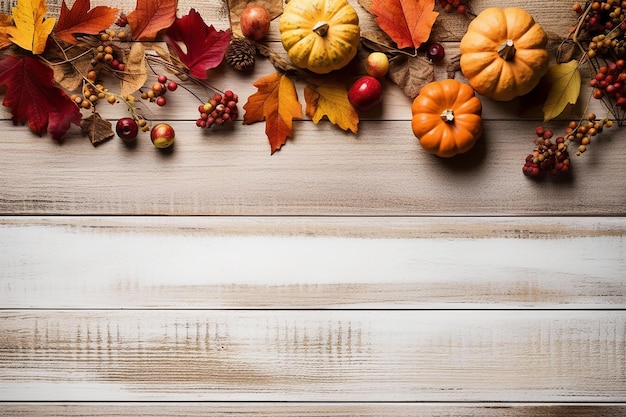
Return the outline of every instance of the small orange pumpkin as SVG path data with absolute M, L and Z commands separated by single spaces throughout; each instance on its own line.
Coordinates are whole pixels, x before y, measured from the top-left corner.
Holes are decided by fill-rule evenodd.
M 461 71 L 475 90 L 480 94 L 501 101 L 507 101 L 530 92 L 539 82 L 541 78 L 547 71 L 549 63 L 549 56 L 546 49 L 547 41 L 546 33 L 527 11 L 516 7 L 502 8 L 492 7 L 484 10 L 471 22 L 460 44 L 461 57 L 460 61 Z
M 426 151 L 441 157 L 451 157 L 469 151 L 474 145 L 482 133 L 482 105 L 480 99 L 476 96 L 472 87 L 454 79 L 445 80 L 432 82 L 424 86 L 412 104 L 412 129 L 420 144 Z

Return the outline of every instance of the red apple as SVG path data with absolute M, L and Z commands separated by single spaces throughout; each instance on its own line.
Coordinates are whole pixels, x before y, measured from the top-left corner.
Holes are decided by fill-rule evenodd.
M 379 78 L 383 77 L 387 74 L 390 64 L 387 55 L 381 52 L 372 52 L 367 56 L 366 63 L 366 70 L 368 75 Z
M 357 111 L 362 113 L 371 111 L 372 110 L 379 105 L 382 100 L 382 86 L 378 79 L 368 75 L 360 78 L 352 85 L 348 92 L 348 98 L 350 102 Z
M 152 141 L 155 147 L 160 148 L 160 149 L 169 147 L 174 144 L 175 138 L 175 132 L 172 126 L 166 123 L 159 123 L 152 128 L 150 135 Z
M 240 17 L 240 24 L 243 35 L 251 40 L 258 41 L 264 38 L 269 33 L 271 18 L 269 12 L 264 7 L 257 5 L 250 5 L 244 9 Z

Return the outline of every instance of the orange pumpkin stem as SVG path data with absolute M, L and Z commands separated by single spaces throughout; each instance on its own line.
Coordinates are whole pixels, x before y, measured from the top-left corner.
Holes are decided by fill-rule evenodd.
M 513 59 L 515 55 L 516 51 L 516 48 L 514 47 L 514 43 L 512 39 L 509 39 L 501 45 L 500 46 L 497 51 L 500 57 L 507 61 L 509 61 Z
M 318 35 L 322 37 L 326 36 L 327 33 L 329 29 L 329 24 L 325 22 L 318 22 L 313 28 L 312 30 Z

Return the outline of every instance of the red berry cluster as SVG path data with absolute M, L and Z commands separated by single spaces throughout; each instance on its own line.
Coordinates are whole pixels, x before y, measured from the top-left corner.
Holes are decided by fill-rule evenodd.
M 618 61 L 609 63 L 598 68 L 597 72 L 590 82 L 590 86 L 594 88 L 593 95 L 595 99 L 601 99 L 605 96 L 614 100 L 616 106 L 626 112 L 626 61 L 620 58 Z
M 156 82 L 152 85 L 150 90 L 141 92 L 141 98 L 150 102 L 155 102 L 158 106 L 162 106 L 166 105 L 167 101 L 165 95 L 167 91 L 174 91 L 178 88 L 178 84 L 172 80 L 168 80 L 166 75 L 159 75 Z
M 522 170 L 524 175 L 535 178 L 546 177 L 553 177 L 568 172 L 570 168 L 570 162 L 569 155 L 565 138 L 561 136 L 552 141 L 553 133 L 551 130 L 547 130 L 540 126 L 536 130 L 537 139 L 535 140 L 536 148 L 533 152 L 526 157 Z
M 455 12 L 455 11 L 460 14 L 464 14 L 468 11 L 467 0 L 439 0 L 439 4 L 444 11 L 448 13 Z
M 626 25 L 623 12 L 626 10 L 626 0 L 595 0 L 589 1 L 584 6 L 579 3 L 575 3 L 572 8 L 580 16 L 584 19 L 582 28 L 590 32 L 600 33 L 612 30 L 618 26 L 622 31 L 626 31 Z
M 238 112 L 237 106 L 238 100 L 238 96 L 230 90 L 226 90 L 223 94 L 215 93 L 213 97 L 205 103 L 200 105 L 198 108 L 200 115 L 196 122 L 196 126 L 203 128 L 210 128 L 213 124 L 222 125 L 233 121 L 236 119 Z

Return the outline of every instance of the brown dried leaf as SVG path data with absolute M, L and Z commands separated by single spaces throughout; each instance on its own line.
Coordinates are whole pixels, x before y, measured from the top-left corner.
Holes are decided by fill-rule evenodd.
M 430 82 L 434 81 L 434 69 L 432 63 L 425 59 L 418 57 L 410 57 L 399 55 L 390 61 L 390 67 L 388 75 L 390 80 L 399 86 L 408 97 L 412 99 L 416 97 L 423 86 Z
M 451 79 L 455 78 L 456 74 L 461 71 L 460 61 L 461 55 L 459 54 L 450 58 L 449 63 L 446 68 L 447 76 Z
M 88 136 L 91 142 L 94 147 L 109 140 L 114 137 L 115 134 L 112 129 L 112 125 L 109 121 L 102 118 L 99 113 L 95 112 L 92 115 L 86 118 L 82 119 L 80 124 L 82 135 Z
M 87 74 L 92 67 L 91 61 L 92 59 L 92 54 L 84 54 L 84 52 L 90 48 L 87 45 L 83 46 L 77 45 L 65 51 L 65 57 L 58 52 L 54 57 L 46 56 L 48 60 L 54 63 L 50 65 L 53 71 L 55 82 L 68 91 L 73 91 L 78 89 L 83 84 L 83 76 Z M 56 48 L 52 50 L 58 51 Z
M 131 95 L 141 88 L 147 80 L 147 69 L 145 53 L 145 47 L 142 42 L 134 42 L 128 55 L 126 58 L 126 66 L 121 84 L 121 90 L 120 94 L 124 97 Z
M 227 4 L 229 12 L 229 16 L 231 32 L 235 35 L 242 35 L 240 27 L 240 17 L 244 9 L 249 5 L 253 4 L 263 6 L 269 13 L 272 20 L 282 14 L 283 10 L 283 0 L 227 0 Z

